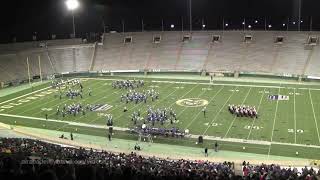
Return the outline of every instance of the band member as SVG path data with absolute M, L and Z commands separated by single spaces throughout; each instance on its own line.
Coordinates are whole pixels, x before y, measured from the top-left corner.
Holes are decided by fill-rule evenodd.
M 202 110 L 204 117 L 205 119 L 206 117 L 206 105 Z

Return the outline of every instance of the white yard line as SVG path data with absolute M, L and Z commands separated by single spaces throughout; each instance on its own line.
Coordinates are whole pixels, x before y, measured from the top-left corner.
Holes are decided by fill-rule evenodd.
M 152 104 L 153 106 L 161 102 L 166 99 L 173 93 L 179 89 L 176 89 L 176 90 L 172 92 L 163 99 L 162 98 L 159 102 L 158 100 L 155 104 Z M 141 102 L 139 103 L 134 105 L 132 108 L 128 109 L 128 112 L 131 111 L 131 110 L 136 108 L 142 106 L 142 104 L 145 104 Z M 121 117 L 125 115 L 126 114 L 122 114 L 120 115 L 114 119 L 118 119 L 117 120 Z M 92 121 L 89 123 L 95 122 L 95 121 L 96 120 Z M 170 86 L 171 85 L 167 86 L 170 87 Z
M 64 105 L 62 104 L 69 100 L 68 97 L 67 99 L 63 101 L 58 104 L 59 106 L 62 105 Z M 80 116 L 80 117 L 76 119 L 77 120 L 72 122 L 71 120 L 72 124 L 73 123 L 80 120 L 82 118 L 86 116 Z M 65 127 L 67 125 L 64 125 L 60 127 L 55 130 L 59 130 Z M 114 94 L 116 92 L 113 92 L 113 93 L 105 97 L 108 97 Z M 100 85 L 97 89 L 104 87 L 103 84 L 101 87 Z M 50 113 L 49 116 L 56 114 L 53 112 L 54 113 Z M 97 95 L 101 93 L 102 94 L 103 93 L 105 92 L 101 92 L 99 93 L 97 93 Z M 56 105 L 52 106 L 53 110 L 55 106 L 56 106 L 58 105 Z M 93 102 L 98 102 L 96 101 L 101 100 L 99 99 Z M 120 90 L 115 91 L 118 92 L 122 90 Z M 89 86 L 92 87 L 94 86 Z
M 48 87 L 40 89 L 36 91 L 34 91 L 30 93 L 25 94 L 21 96 L 19 96 L 15 98 L 5 101 L 0 103 L 0 105 L 6 103 L 10 102 L 23 97 L 28 96 L 32 94 L 33 94 L 46 90 L 51 88 L 51 86 L 48 86 Z M 13 108 L 13 110 L 9 110 L 8 112 L 10 112 L 14 110 Z M 72 80 L 68 80 L 71 81 L 75 79 L 70 79 Z M 31 105 L 33 103 L 32 101 Z
M 44 88 L 34 91 L 30 93 L 25 94 L 12 99 L 5 101 L 1 102 L 0 105 L 13 101 L 17 99 L 18 99 L 31 95 L 45 90 L 50 88 L 52 87 L 48 87 Z
M 29 103 L 25 103 L 24 105 L 19 107 L 20 108 L 25 106 L 29 106 L 35 103 L 38 103 L 35 105 L 31 107 L 33 108 L 28 109 L 27 107 L 26 110 L 20 112 L 17 114 L 22 114 L 26 112 L 33 111 L 33 110 L 38 108 L 40 107 L 44 107 L 48 104 L 52 103 L 53 102 L 58 100 L 55 98 L 51 99 L 51 100 L 44 103 L 40 103 L 39 104 L 39 100 L 41 102 L 44 98 L 48 97 L 46 96 L 44 97 L 40 97 L 40 98 L 33 101 Z M 57 105 L 59 105 L 65 102 L 70 99 L 66 98 L 68 99 L 62 101 L 62 103 L 60 99 L 59 103 L 58 103 L 51 107 L 47 107 L 50 108 L 55 109 Z M 36 115 L 41 113 L 44 111 L 40 111 L 34 114 L 32 115 Z M 8 111 L 5 113 L 8 113 L 16 110 L 14 109 Z M 57 92 L 52 92 L 55 93 Z M 50 95 L 52 95 L 51 93 Z
M 295 95 L 295 88 L 294 90 L 294 125 L 295 137 L 295 141 L 294 141 L 296 144 L 297 140 L 297 135 L 296 132 L 297 134 L 296 130 L 297 132 L 296 125 L 296 108 Z
M 229 127 L 223 138 L 226 138 L 235 121 L 237 117 L 235 114 L 235 117 L 234 117 L 232 122 Z M 251 91 L 252 87 L 250 87 L 243 101 L 242 100 L 241 107 L 245 102 L 246 100 Z
M 286 87 L 275 86 L 271 86 L 255 85 L 239 84 L 228 84 L 218 83 L 214 83 L 213 85 L 225 86 L 229 86 L 246 87 L 255 87 L 272 88 L 284 88 Z M 183 84 L 196 84 L 207 85 L 211 84 L 212 85 L 212 83 L 206 83 L 196 82 L 192 82 L 176 81 L 157 81 L 153 80 L 152 82 L 165 83 Z
M 192 88 L 186 93 L 179 97 L 178 99 L 182 99 L 183 98 L 187 95 L 194 89 L 199 86 L 197 85 L 198 86 L 193 86 L 193 88 Z M 176 102 L 171 103 L 169 106 L 166 106 L 170 108 L 175 104 L 176 104 Z
M 121 91 L 120 89 L 112 93 L 107 96 L 104 97 L 105 99 L 109 97 L 114 95 L 115 94 L 116 94 Z M 89 104 L 93 104 L 101 100 L 102 99 L 98 99 L 94 101 Z M 115 108 L 113 108 L 108 112 L 111 112 L 119 107 L 119 106 Z M 114 99 L 114 100 L 110 102 L 110 104 L 113 103 L 119 99 Z M 85 116 L 82 116 L 77 119 L 85 118 L 83 117 L 89 118 Z
M 192 120 L 184 129 L 190 128 L 189 127 L 197 118 L 202 111 L 199 111 L 197 114 Z M 210 99 L 208 105 L 212 102 L 213 98 L 214 100 L 215 98 L 220 92 L 224 87 L 225 86 L 222 86 L 219 91 L 216 92 L 214 96 Z
M 257 111 L 259 114 L 259 110 L 264 96 L 265 92 L 265 89 L 267 88 L 264 88 L 263 92 L 258 105 Z M 247 137 L 247 141 L 248 140 L 250 136 L 255 122 L 257 118 L 254 118 L 253 123 L 252 121 L 251 127 L 249 133 Z
M 186 93 L 179 97 L 178 99 L 182 99 L 183 98 L 187 95 L 194 89 L 200 85 L 198 83 L 197 86 L 193 86 L 193 88 L 192 88 Z M 171 107 L 175 104 L 177 103 L 175 102 L 171 103 L 173 104 L 169 104 L 171 105 L 167 107 Z
M 312 88 L 298 88 L 296 89 L 307 90 L 311 90 L 320 91 L 320 89 Z
M 277 100 L 276 105 L 276 107 L 274 115 L 273 124 L 272 130 L 271 134 L 272 132 L 271 136 L 271 140 L 269 141 L 273 142 L 273 137 L 275 124 L 278 108 L 279 100 Z M 271 144 L 269 147 L 268 153 L 268 157 L 269 157 L 271 149 Z M 279 96 L 280 94 L 280 89 L 279 87 L 278 94 Z
M 37 99 L 31 102 L 25 103 L 22 105 L 17 107 L 19 108 L 26 107 L 24 106 L 29 106 L 35 103 L 39 103 L 39 101 L 42 101 L 44 97 L 39 97 L 39 99 Z M 57 99 L 52 99 L 54 100 L 51 100 L 43 104 L 40 105 L 43 106 L 52 102 L 56 100 Z M 17 110 L 14 108 L 8 111 L 5 112 L 7 113 Z M 30 110 L 34 109 L 36 108 L 31 108 L 33 109 L 28 109 L 22 112 L 20 112 L 18 113 L 23 113 Z M 53 89 L 56 90 L 52 93 L 57 93 L 58 91 L 57 89 Z
M 195 86 L 185 94 L 179 97 L 178 100 L 183 98 L 191 92 L 194 88 L 200 86 L 198 85 L 196 86 Z M 182 112 L 181 112 L 176 116 L 179 117 L 182 113 L 186 108 L 187 107 L 185 107 L 182 111 Z M 169 108 L 171 108 L 175 103 L 176 105 L 176 101 L 174 102 L 171 104 L 170 104 Z M 170 124 L 166 124 L 165 127 L 166 127 Z
M 187 109 L 188 109 L 188 107 L 184 107 L 183 110 L 178 113 L 177 117 L 179 120 L 179 116 Z M 199 94 L 198 95 L 196 98 L 198 98 L 203 95 L 206 91 L 204 90 Z M 175 103 L 172 103 L 173 106 Z M 208 88 L 210 87 L 209 85 Z M 183 97 L 179 98 L 180 99 Z M 171 106 L 170 105 L 170 107 L 171 107 Z
M 108 129 L 109 127 L 105 125 L 91 124 L 68 121 L 65 121 L 53 119 L 50 119 L 46 120 L 45 118 L 41 118 L 33 117 L 23 116 L 7 114 L 0 114 L 0 116 L 11 117 L 26 119 L 31 119 L 46 122 L 53 122 L 67 124 L 62 126 L 63 127 L 65 127 L 67 125 L 72 125 L 77 126 L 88 127 L 100 129 Z M 125 131 L 130 129 L 128 128 L 114 127 L 115 130 L 120 130 Z
M 231 98 L 232 97 L 234 93 L 237 88 L 238 87 L 236 87 L 229 97 L 225 102 L 224 104 L 216 114 L 212 121 L 211 121 L 206 129 L 202 134 L 204 137 L 205 134 L 211 126 L 212 123 L 215 122 L 216 119 L 220 113 L 224 108 L 225 106 Z
M 57 103 L 52 106 L 48 107 L 50 108 L 54 109 L 52 110 L 56 109 L 57 106 L 61 106 L 66 103 L 66 102 L 70 100 L 70 98 L 66 97 L 66 98 L 61 101 L 61 100 L 57 102 Z M 38 108 L 39 108 L 37 104 L 36 106 L 30 109 L 28 109 L 22 112 L 18 112 L 22 114 L 23 113 L 31 111 Z M 57 99 L 54 98 L 54 99 L 43 104 L 40 104 L 40 108 L 41 106 L 44 107 L 46 105 L 51 103 L 57 100 Z M 33 115 L 37 115 L 43 113 L 43 111 L 39 111 L 39 112 L 33 114 Z M 53 113 L 48 113 L 49 116 L 53 115 L 57 112 L 51 112 Z M 80 101 L 84 101 L 84 99 L 78 99 L 78 103 Z M 104 86 L 101 86 L 96 89 L 98 89 Z M 93 87 L 95 86 L 91 86 L 89 87 Z M 74 100 L 76 100 L 75 98 Z
M 121 89 L 119 89 L 115 92 L 114 92 L 111 94 L 105 97 L 109 97 L 121 91 Z M 100 117 L 98 117 L 89 122 L 90 124 L 98 120 Z M 116 109 L 117 109 L 122 105 L 117 106 L 116 108 L 114 108 L 110 111 L 109 112 L 109 113 L 115 110 Z M 64 125 L 60 127 L 55 130 L 59 130 L 65 127 L 67 125 Z M 89 118 L 85 116 L 82 116 L 78 118 L 77 121 L 82 118 L 84 117 Z M 112 103 L 118 100 L 119 99 L 114 99 L 112 102 Z M 96 93 L 98 94 L 106 93 L 104 92 L 99 92 L 101 93 Z M 97 100 L 93 102 L 96 102 L 100 100 L 100 99 Z M 97 87 L 100 88 L 105 86 L 99 86 L 101 87 Z M 113 89 L 112 87 L 111 90 Z M 135 106 L 137 106 L 136 104 Z
M 317 119 L 315 114 L 314 107 L 311 94 L 310 89 L 309 90 L 309 95 L 312 107 L 313 114 L 316 127 L 317 131 L 318 138 L 319 144 L 320 142 L 319 129 L 318 128 Z
M 163 99 L 160 99 L 162 100 L 156 102 L 154 105 L 159 104 L 157 103 L 161 102 L 166 99 L 172 94 L 178 90 L 177 88 L 176 90 L 175 90 L 168 95 Z M 132 111 L 131 110 L 141 106 L 143 104 L 141 103 L 137 104 L 135 104 L 132 108 L 128 109 L 128 111 Z M 98 117 L 96 118 L 89 122 L 89 123 L 93 123 L 97 121 L 100 117 Z M 121 114 L 121 115 L 115 118 L 115 119 L 119 119 L 121 117 L 125 115 L 126 114 Z M 119 106 L 111 110 L 110 112 L 114 110 L 119 108 L 122 104 L 119 105 Z M 167 86 L 170 87 L 170 85 Z

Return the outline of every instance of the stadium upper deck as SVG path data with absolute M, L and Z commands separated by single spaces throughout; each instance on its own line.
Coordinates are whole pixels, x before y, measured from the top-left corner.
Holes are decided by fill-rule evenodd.
M 56 73 L 113 70 L 143 70 L 148 69 L 181 70 L 193 70 L 198 71 L 205 70 L 209 72 L 224 71 L 239 72 L 256 72 L 280 74 L 311 75 L 320 76 L 319 48 L 318 43 L 319 32 L 268 31 L 208 31 L 184 32 L 171 31 L 167 32 L 144 32 L 120 33 L 109 33 L 104 35 L 103 41 L 103 45 L 93 44 L 82 44 L 80 39 L 48 41 L 47 46 L 42 48 L 39 46 L 41 42 L 32 42 L 0 45 L 0 81 L 2 82 L 28 78 L 27 67 L 27 57 L 31 76 L 39 75 L 40 69 L 43 75 L 48 75 Z

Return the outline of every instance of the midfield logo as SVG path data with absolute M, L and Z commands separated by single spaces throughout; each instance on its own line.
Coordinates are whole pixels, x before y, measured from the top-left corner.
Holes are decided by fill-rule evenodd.
M 176 104 L 181 106 L 190 107 L 199 107 L 208 105 L 208 101 L 204 99 L 196 98 L 188 98 L 186 99 L 182 99 L 177 101 Z

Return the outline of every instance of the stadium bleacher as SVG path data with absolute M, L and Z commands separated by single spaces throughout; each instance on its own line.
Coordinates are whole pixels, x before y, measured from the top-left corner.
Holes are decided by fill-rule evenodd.
M 254 72 L 282 74 L 307 75 L 319 75 L 318 68 L 320 64 L 317 60 L 319 56 L 319 46 L 306 47 L 307 38 L 311 35 L 318 35 L 314 33 L 298 32 L 262 31 L 199 31 L 190 33 L 184 32 L 168 31 L 170 32 L 148 32 L 122 33 L 108 33 L 104 35 L 104 40 L 103 45 L 87 44 L 82 44 L 81 39 L 71 40 L 52 40 L 46 42 L 46 47 L 39 47 L 39 42 L 15 43 L 0 46 L 0 64 L 2 81 L 9 81 L 28 78 L 26 59 L 29 58 L 30 72 L 31 76 L 39 75 L 39 68 L 38 57 L 40 56 L 43 75 L 49 75 L 54 73 L 73 72 L 120 70 L 138 70 L 151 69 L 174 70 L 180 71 L 185 70 L 197 71 L 206 70 L 207 72 L 226 71 L 237 72 Z M 153 43 L 153 36 L 157 36 L 161 37 L 160 43 Z M 219 42 L 212 42 L 214 35 L 220 36 Z M 244 42 L 244 37 L 249 35 L 253 38 L 248 42 Z M 279 43 L 275 43 L 277 37 L 283 37 L 283 42 Z M 190 36 L 190 41 L 183 42 L 184 36 Z M 125 37 L 132 38 L 131 42 L 124 43 Z M 15 73 L 17 67 L 20 73 Z
M 175 69 L 178 70 L 190 69 L 194 70 L 198 70 L 202 69 L 204 63 L 208 55 L 208 53 L 210 46 L 210 42 L 211 38 L 210 34 L 201 32 L 195 32 L 197 33 L 192 33 L 191 41 L 183 43 L 182 46 L 181 53 L 179 61 L 176 65 Z
M 253 31 L 244 32 L 240 31 L 226 31 L 224 32 L 218 31 L 206 32 L 195 32 L 191 33 L 191 40 L 188 42 L 182 42 L 183 36 L 190 33 L 178 32 L 147 32 L 141 33 L 109 34 L 105 35 L 105 43 L 104 47 L 99 47 L 96 63 L 94 70 L 145 69 L 185 70 L 198 70 L 205 69 L 208 71 L 226 71 L 265 72 L 295 74 L 300 75 L 304 73 L 303 68 L 305 66 L 310 50 L 305 49 L 304 47 L 308 37 L 308 33 L 295 32 L 275 32 Z M 161 42 L 157 44 L 152 43 L 152 37 L 155 35 L 161 35 Z M 211 43 L 213 34 L 221 36 L 221 41 L 217 43 Z M 253 40 L 249 43 L 244 43 L 244 35 L 251 35 Z M 133 42 L 124 44 L 124 37 L 133 36 Z M 283 43 L 275 43 L 275 37 L 284 37 Z M 315 58 L 317 54 L 314 52 L 312 58 Z M 308 75 L 309 68 L 305 71 Z M 315 62 L 311 58 L 310 63 Z
M 217 163 L 206 161 L 196 161 L 179 159 L 165 159 L 154 157 L 146 157 L 139 155 L 134 151 L 128 154 L 120 153 L 116 153 L 73 147 L 64 145 L 54 144 L 37 140 L 20 138 L 0 138 L 0 179 L 13 178 L 50 179 L 142 179 L 166 179 L 170 178 L 179 179 L 308 179 L 312 180 L 320 177 L 320 170 L 305 167 L 300 170 L 293 167 L 283 167 L 274 164 L 268 165 L 264 164 L 254 165 L 244 161 L 241 166 L 242 168 L 242 174 L 235 174 L 235 164 L 230 162 Z
M 312 50 L 308 50 L 310 51 L 310 61 L 307 65 L 306 69 L 305 70 L 306 72 L 305 73 L 309 75 L 318 76 L 320 76 L 320 70 L 319 72 L 320 66 L 320 60 L 319 62 L 320 56 L 320 51 L 319 46 L 314 46 Z
M 49 143 L 31 139 L 7 138 L 2 138 L 0 148 L 0 167 L 1 165 L 0 176 L 1 179 L 12 178 L 24 178 L 28 177 L 32 179 L 123 179 L 152 179 L 150 178 L 164 179 L 173 178 L 188 179 L 201 178 L 238 179 L 242 176 L 235 176 L 233 169 L 234 164 L 228 162 L 220 163 L 216 163 L 205 161 L 194 161 L 184 160 L 164 159 L 153 157 L 144 157 L 139 155 L 134 152 L 127 154 L 122 153 L 116 154 L 111 152 L 92 150 L 94 149 L 87 150 L 83 148 L 68 147 Z
M 174 69 L 176 62 L 180 57 L 181 50 L 182 46 L 182 33 L 180 32 L 167 32 L 161 34 L 161 42 L 155 46 L 152 50 L 152 56 L 149 60 L 148 65 L 145 69 Z

